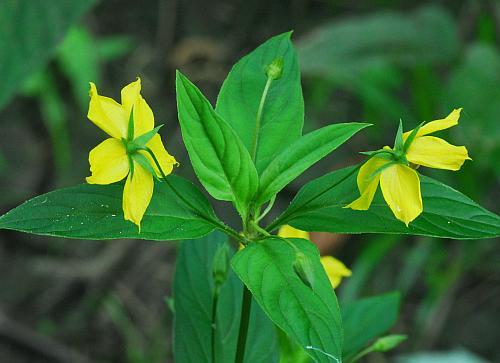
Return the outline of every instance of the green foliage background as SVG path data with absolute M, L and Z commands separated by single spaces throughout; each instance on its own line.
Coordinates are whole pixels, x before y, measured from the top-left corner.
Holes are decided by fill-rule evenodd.
M 241 2 L 153 0 L 143 1 L 49 1 L 7 0 L 0 3 L 0 119 L 2 142 L 0 146 L 0 213 L 33 196 L 57 188 L 81 183 L 88 172 L 87 153 L 103 136 L 86 120 L 88 81 L 94 80 L 103 94 L 118 96 L 120 88 L 140 75 L 143 80 L 143 93 L 155 112 L 157 123 L 167 124 L 161 131 L 169 150 L 181 164 L 178 174 L 195 179 L 183 145 L 177 120 L 174 89 L 176 67 L 200 87 L 212 103 L 231 64 L 271 36 L 294 28 L 293 40 L 297 43 L 305 106 L 305 133 L 333 122 L 360 121 L 374 124 L 280 192 L 273 217 L 288 206 L 302 184 L 327 172 L 359 161 L 358 151 L 391 143 L 400 117 L 409 129 L 423 120 L 443 117 L 454 107 L 464 107 L 459 127 L 450 130 L 448 137 L 453 143 L 467 146 L 474 161 L 467 163 L 459 174 L 426 169 L 423 173 L 447 183 L 498 214 L 500 166 L 500 95 L 499 4 L 494 1 L 413 2 L 405 1 L 309 2 L 305 1 Z M 171 358 L 171 313 L 162 299 L 171 295 L 175 249 L 172 245 L 128 241 L 78 243 L 1 231 L 0 242 L 0 361 L 18 362 L 55 361 L 75 356 L 74 361 L 163 362 Z M 322 251 L 340 257 L 354 272 L 336 292 L 345 305 L 357 298 L 400 289 L 403 313 L 396 329 L 411 336 L 390 358 L 373 357 L 372 361 L 404 361 L 403 353 L 432 350 L 452 350 L 458 345 L 493 362 L 500 360 L 498 319 L 500 270 L 498 241 L 453 241 L 424 237 L 327 235 Z M 35 341 L 47 346 L 46 359 L 29 343 Z M 215 206 L 218 216 L 230 218 L 223 203 Z M 216 109 L 230 114 L 231 110 L 219 99 Z M 474 361 L 467 352 L 456 351 L 453 356 Z M 173 223 L 186 216 L 164 216 Z M 30 337 L 27 342 L 11 332 Z

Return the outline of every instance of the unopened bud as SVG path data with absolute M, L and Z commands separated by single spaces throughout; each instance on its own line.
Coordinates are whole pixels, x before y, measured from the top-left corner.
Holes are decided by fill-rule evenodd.
M 266 75 L 270 78 L 274 80 L 278 80 L 282 77 L 284 65 L 284 61 L 283 57 L 279 57 L 275 59 L 266 67 Z
M 405 335 L 389 335 L 380 338 L 374 342 L 372 346 L 373 350 L 373 351 L 382 352 L 386 352 L 395 348 L 396 347 L 408 337 Z
M 294 271 L 305 285 L 311 288 L 313 287 L 314 279 L 314 274 L 312 264 L 308 256 L 301 252 L 297 252 L 295 260 L 293 264 Z
M 227 244 L 223 242 L 218 248 L 215 253 L 212 264 L 212 273 L 214 281 L 217 286 L 221 286 L 226 280 L 228 275 L 230 263 L 229 254 L 229 248 Z

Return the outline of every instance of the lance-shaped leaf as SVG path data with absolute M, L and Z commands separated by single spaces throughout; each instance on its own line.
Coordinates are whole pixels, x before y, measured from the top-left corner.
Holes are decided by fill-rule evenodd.
M 212 274 L 213 262 L 216 251 L 222 244 L 227 243 L 227 237 L 219 232 L 214 232 L 200 239 L 185 241 L 181 243 L 176 261 L 176 268 L 174 282 L 174 305 L 175 309 L 174 328 L 174 353 L 176 361 L 186 363 L 212 362 L 212 349 L 214 349 L 215 363 L 233 363 L 235 358 L 239 327 L 243 284 L 231 270 L 226 282 L 221 287 L 217 305 L 216 320 L 212 322 L 212 309 L 214 301 L 214 280 Z M 278 344 L 274 326 L 257 304 L 252 304 L 245 356 L 245 363 L 265 363 L 277 361 Z M 214 344 L 212 344 L 212 326 L 215 326 Z
M 247 150 L 232 127 L 216 113 L 208 101 L 194 84 L 178 71 L 176 81 L 178 114 L 184 141 L 194 169 L 202 184 L 213 197 L 220 200 L 233 201 L 242 216 L 246 214 L 246 207 L 256 192 L 258 185 L 258 176 L 254 165 Z
M 0 5 L 0 74 L 2 81 L 0 85 L 0 110 L 4 106 L 19 87 L 21 83 L 37 72 L 45 65 L 56 50 L 70 26 L 77 22 L 80 18 L 97 1 L 93 0 L 67 1 L 63 0 L 41 1 L 19 0 L 1 0 Z
M 371 341 L 388 331 L 396 322 L 398 317 L 400 301 L 400 296 L 398 292 L 394 292 L 361 299 L 342 306 L 342 317 L 344 329 L 345 343 L 343 351 L 344 358 L 351 356 L 367 346 L 366 345 Z
M 288 242 L 280 238 L 272 237 L 267 239 L 251 243 L 245 248 L 241 250 L 233 257 L 232 265 L 236 273 L 250 290 L 257 301 L 272 321 L 299 344 L 317 362 L 340 362 L 342 351 L 342 329 L 340 313 L 336 297 L 326 274 L 320 262 L 319 253 L 315 245 L 305 239 L 288 239 Z M 309 259 L 312 280 L 306 284 L 294 267 L 298 251 Z
M 14 230 L 36 234 L 71 238 L 96 239 L 136 238 L 151 240 L 173 240 L 202 237 L 214 229 L 216 218 L 212 208 L 203 194 L 190 182 L 178 176 L 169 175 L 166 182 L 156 182 L 153 197 L 141 223 L 141 231 L 132 223 L 124 220 L 122 205 L 123 184 L 101 185 L 83 184 L 50 192 L 31 199 L 0 217 L 0 228 Z
M 257 205 L 264 203 L 312 165 L 340 146 L 357 132 L 370 125 L 363 123 L 341 123 L 327 126 L 314 131 L 301 137 L 284 149 L 281 153 L 277 155 L 262 173 L 260 178 L 259 189 L 256 200 Z
M 378 190 L 368 211 L 353 210 L 343 207 L 359 197 L 359 193 L 356 182 L 358 167 L 349 167 L 335 171 L 308 183 L 301 188 L 289 207 L 268 229 L 272 230 L 283 224 L 289 224 L 297 228 L 308 231 L 322 231 L 338 233 L 379 233 L 412 234 L 446 238 L 463 239 L 493 238 L 500 235 L 500 217 L 482 207 L 464 195 L 450 187 L 426 176 L 420 175 L 421 189 L 424 212 L 407 226 L 395 218 Z
M 460 45 L 458 28 L 453 16 L 445 9 L 431 5 L 400 13 L 391 11 L 381 11 L 340 20 L 336 19 L 322 24 L 301 39 L 298 46 L 303 73 L 308 76 L 312 75 L 344 84 L 362 79 L 362 76 L 377 68 L 388 65 L 411 66 L 418 64 L 445 64 L 455 58 L 460 49 Z
M 304 117 L 304 108 L 300 77 L 300 73 L 295 50 L 290 40 L 291 31 L 271 38 L 252 52 L 244 57 L 232 68 L 222 86 L 217 102 L 216 110 L 235 130 L 249 151 L 252 152 L 254 136 L 257 140 L 255 161 L 258 172 L 264 171 L 276 154 L 301 136 Z M 257 115 L 263 92 L 266 86 L 267 79 L 266 68 L 277 59 L 282 60 L 283 68 L 281 77 L 271 82 L 267 96 L 263 105 L 261 119 L 258 126 Z

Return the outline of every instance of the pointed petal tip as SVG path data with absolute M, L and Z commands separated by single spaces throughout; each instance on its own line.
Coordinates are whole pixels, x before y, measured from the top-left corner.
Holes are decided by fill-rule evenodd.
M 411 217 L 413 216 L 403 215 L 398 215 L 394 214 L 394 217 L 401 222 L 408 228 L 409 228 L 409 224 L 413 222 L 421 213 L 421 211 L 418 215 Z
M 458 125 L 458 119 L 460 118 L 461 112 L 463 108 L 455 108 L 457 109 L 453 109 L 453 111 L 446 117 L 447 119 L 449 118 L 453 120 L 456 126 L 457 123 Z
M 90 85 L 89 91 L 89 95 L 91 98 L 98 95 L 97 89 L 96 86 L 93 82 L 89 82 L 89 87 Z
M 133 217 L 125 216 L 124 215 L 124 220 L 128 221 L 132 223 L 137 226 L 139 235 L 141 232 L 141 220 L 136 221 Z
M 130 97 L 134 102 L 136 97 L 140 96 L 140 94 L 142 86 L 141 79 L 140 77 L 136 77 L 136 80 L 131 82 L 122 88 L 122 95 L 125 91 L 126 95 Z
M 409 228 L 409 224 L 413 222 L 422 212 L 424 210 L 420 210 L 420 212 L 418 212 L 418 214 L 412 216 L 408 215 L 401 216 L 394 214 L 395 218 L 399 220 L 406 225 L 407 228 Z

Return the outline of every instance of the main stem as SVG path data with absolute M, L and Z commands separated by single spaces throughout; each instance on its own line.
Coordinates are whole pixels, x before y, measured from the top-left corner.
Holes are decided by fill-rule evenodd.
M 240 323 L 237 346 L 235 361 L 235 363 L 243 363 L 248 332 L 252 295 L 248 288 L 243 284 L 242 302 L 240 319 Z M 253 136 L 251 152 L 252 159 L 255 163 L 262 116 L 267 97 L 273 78 L 268 76 L 260 101 L 256 117 L 255 131 Z M 258 227 L 259 216 L 258 216 L 260 208 L 256 208 L 253 212 L 249 214 L 249 218 L 244 223 L 244 232 L 245 236 L 254 237 L 255 233 L 259 234 L 259 225 Z
M 240 323 L 236 354 L 235 363 L 243 363 L 247 337 L 252 299 L 252 295 L 249 289 L 243 284 L 242 304 L 241 309 Z
M 235 359 L 235 363 L 243 363 L 248 331 L 252 297 L 250 290 L 243 284 L 242 300 L 239 331 L 238 337 L 236 354 Z M 254 240 L 259 234 L 257 221 L 259 213 L 259 209 L 252 206 L 243 225 L 243 232 L 246 240 Z

